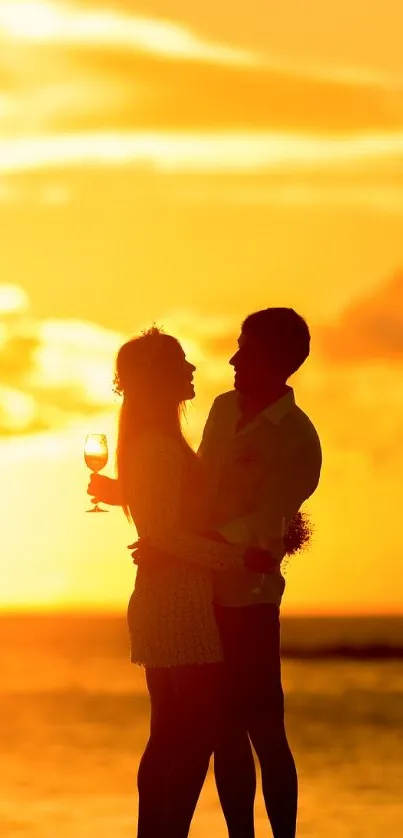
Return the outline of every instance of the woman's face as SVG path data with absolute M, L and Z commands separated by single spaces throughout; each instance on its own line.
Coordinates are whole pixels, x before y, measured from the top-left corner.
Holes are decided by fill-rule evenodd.
M 178 402 L 192 400 L 195 396 L 195 391 L 193 383 L 193 377 L 196 367 L 187 360 L 185 353 L 179 343 L 173 342 L 171 346 L 167 350 L 164 360 L 166 367 L 166 375 L 165 382 L 168 387 L 170 392 L 177 398 Z

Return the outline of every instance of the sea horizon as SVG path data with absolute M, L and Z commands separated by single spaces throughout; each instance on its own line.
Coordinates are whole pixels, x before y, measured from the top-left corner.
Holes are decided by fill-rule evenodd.
M 284 657 L 307 658 L 315 657 L 384 658 L 403 658 L 403 614 L 378 614 L 357 615 L 313 614 L 285 614 L 282 618 L 282 653 Z M 120 610 L 103 611 L 93 609 L 57 610 L 0 610 L 0 646 L 15 645 L 17 651 L 20 642 L 35 647 L 47 643 L 50 637 L 65 643 L 70 638 L 73 646 L 82 639 L 96 638 L 96 644 L 107 647 L 111 640 L 124 648 L 127 644 L 126 619 L 125 607 Z
M 128 636 L 123 609 L 118 615 L 66 613 L 0 614 L 1 705 L 0 821 L 4 838 L 83 838 L 91 833 L 106 838 L 112 833 L 119 838 L 131 838 L 135 829 L 137 812 L 136 771 L 148 737 L 149 703 L 142 667 L 130 665 Z M 299 838 L 376 838 L 386 826 L 390 838 L 402 836 L 403 814 L 401 803 L 401 747 L 403 679 L 401 653 L 403 649 L 403 617 L 296 617 L 283 616 L 283 680 L 286 702 L 287 730 L 299 770 L 300 786 Z M 191 830 L 190 838 L 224 838 L 226 830 L 210 768 Z M 266 835 L 268 827 L 259 783 L 255 811 L 257 836 Z M 388 643 L 395 655 L 384 654 Z

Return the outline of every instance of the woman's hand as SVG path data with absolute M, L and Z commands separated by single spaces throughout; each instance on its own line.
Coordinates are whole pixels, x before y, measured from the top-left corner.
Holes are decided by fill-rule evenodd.
M 87 493 L 97 499 L 97 500 L 109 505 L 121 505 L 121 500 L 118 481 L 101 474 L 93 473 L 91 476 L 87 489 Z
M 256 547 L 250 547 L 246 549 L 244 556 L 245 568 L 251 571 L 259 573 L 269 573 L 278 569 L 280 563 L 269 551 Z
M 148 539 L 142 538 L 131 544 L 126 548 L 134 552 L 130 552 L 135 565 L 144 564 L 154 567 L 160 567 L 170 561 L 173 561 L 172 557 L 164 551 L 161 550 L 150 545 Z

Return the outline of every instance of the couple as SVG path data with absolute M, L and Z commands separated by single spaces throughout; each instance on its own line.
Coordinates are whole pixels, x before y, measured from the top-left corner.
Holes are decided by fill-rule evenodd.
M 280 568 L 285 554 L 299 548 L 308 535 L 298 510 L 319 484 L 321 451 L 318 435 L 308 416 L 297 406 L 287 380 L 309 356 L 310 336 L 307 324 L 292 308 L 271 308 L 249 315 L 243 323 L 237 350 L 230 361 L 235 371 L 234 390 L 219 396 L 212 406 L 197 456 L 188 445 L 181 430 L 180 415 L 183 402 L 194 398 L 193 375 L 195 371 L 177 340 L 155 328 L 121 346 L 117 357 L 115 386 L 122 396 L 117 452 L 118 481 L 93 474 L 87 491 L 107 503 L 122 505 L 138 530 L 137 577 L 128 610 L 132 662 L 144 665 L 151 704 L 151 734 L 138 771 L 139 810 L 137 838 L 186 838 L 213 752 L 216 783 L 230 838 L 253 838 L 256 779 L 251 742 L 261 765 L 264 798 L 274 838 L 295 838 L 298 778 L 284 728 L 284 706 L 280 667 L 279 609 L 285 584 Z

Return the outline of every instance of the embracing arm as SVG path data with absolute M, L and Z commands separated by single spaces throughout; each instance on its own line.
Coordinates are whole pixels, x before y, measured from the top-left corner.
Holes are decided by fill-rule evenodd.
M 243 570 L 245 566 L 244 560 L 245 546 L 225 543 L 191 533 L 181 526 L 180 517 L 182 494 L 185 489 L 185 464 L 180 446 L 174 439 L 160 435 L 144 437 L 143 445 L 132 465 L 133 479 L 128 481 L 127 500 L 140 535 L 141 540 L 145 539 L 148 547 L 171 555 L 176 558 L 203 565 L 213 570 Z
M 185 465 L 180 447 L 176 441 L 163 436 L 150 436 L 144 442 L 141 453 L 133 464 L 135 470 L 136 480 L 131 480 L 126 501 L 133 512 L 140 535 L 140 560 L 152 558 L 153 552 L 157 561 L 168 554 L 174 558 L 204 566 L 211 570 L 233 570 L 269 573 L 275 566 L 275 561 L 268 551 L 257 548 L 249 548 L 242 544 L 230 544 L 219 534 L 211 533 L 211 537 L 195 534 L 184 529 L 180 523 L 180 512 L 182 496 L 185 486 Z
M 258 504 L 251 513 L 219 527 L 220 533 L 231 543 L 255 543 L 271 551 L 281 561 L 285 554 L 283 540 L 286 527 L 299 510 L 302 505 L 314 492 L 319 481 L 322 459 L 320 443 L 316 431 L 310 432 L 301 444 L 291 445 L 279 452 L 275 466 L 262 487 Z

